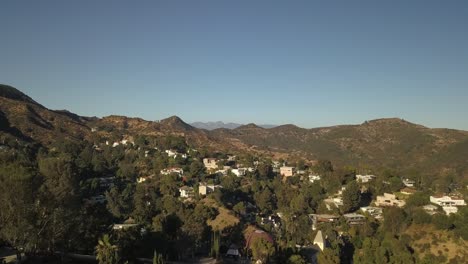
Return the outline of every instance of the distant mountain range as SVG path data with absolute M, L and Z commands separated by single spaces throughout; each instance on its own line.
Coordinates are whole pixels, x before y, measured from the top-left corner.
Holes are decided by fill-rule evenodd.
M 216 121 L 218 122 L 194 122 L 189 124 L 192 126 L 201 129 L 212 130 L 221 128 L 230 129 L 235 129 L 244 125 L 244 124 L 235 123 L 229 122 L 230 123 L 225 123 L 221 121 Z M 259 127 L 266 128 L 272 128 L 276 126 L 277 125 L 258 125 Z
M 389 168 L 401 171 L 418 171 L 427 175 L 455 175 L 468 179 L 468 131 L 449 129 L 432 129 L 397 118 L 386 118 L 366 121 L 358 125 L 344 125 L 307 129 L 290 124 L 266 128 L 253 124 L 242 125 L 230 123 L 214 122 L 214 124 L 202 126 L 203 123 L 187 124 L 178 117 L 174 116 L 155 122 L 141 119 L 122 116 L 92 117 L 83 117 L 65 110 L 50 110 L 15 88 L 5 85 L 0 85 L 0 145 L 7 142 L 31 144 L 37 144 L 48 147 L 59 138 L 65 138 L 79 142 L 85 140 L 93 142 L 98 138 L 108 138 L 112 140 L 122 137 L 174 135 L 183 136 L 189 144 L 195 147 L 208 148 L 231 153 L 242 152 L 252 152 L 274 158 L 282 157 L 303 158 L 309 160 L 330 159 L 334 164 L 373 168 L 379 167 Z

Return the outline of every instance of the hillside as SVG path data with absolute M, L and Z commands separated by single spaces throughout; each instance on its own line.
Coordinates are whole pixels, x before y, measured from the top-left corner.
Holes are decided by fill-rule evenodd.
M 78 141 L 85 139 L 92 141 L 93 135 L 92 128 L 97 128 L 95 133 L 105 136 L 113 135 L 130 137 L 140 135 L 174 135 L 183 136 L 192 146 L 210 147 L 214 149 L 233 151 L 241 150 L 258 152 L 270 155 L 283 156 L 292 155 L 311 160 L 327 159 L 338 165 L 378 167 L 385 167 L 405 171 L 414 169 L 426 173 L 437 173 L 461 175 L 468 178 L 468 132 L 449 129 L 432 129 L 397 118 L 378 119 L 365 122 L 359 125 L 345 125 L 308 129 L 301 128 L 294 125 L 283 125 L 272 128 L 264 128 L 254 124 L 243 125 L 233 129 L 220 128 L 210 131 L 193 127 L 175 116 L 158 121 L 152 121 L 122 116 L 109 116 L 101 118 L 82 117 L 66 110 L 56 111 L 48 109 L 13 87 L 0 85 L 0 140 L 9 138 L 29 142 L 36 142 L 46 146 L 58 138 L 66 138 Z

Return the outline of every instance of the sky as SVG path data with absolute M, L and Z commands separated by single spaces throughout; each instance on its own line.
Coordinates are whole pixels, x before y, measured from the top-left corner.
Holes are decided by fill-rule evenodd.
M 12 85 L 50 109 L 66 109 L 79 115 L 100 117 L 115 114 L 157 120 L 176 115 L 188 122 L 221 120 L 227 122 L 269 124 L 294 124 L 307 128 L 343 124 L 355 124 L 376 118 L 397 117 L 430 127 L 443 127 L 468 130 L 468 1 L 397 0 L 393 1 L 273 1 L 205 1 L 25 1 L 0 1 L 0 83 Z

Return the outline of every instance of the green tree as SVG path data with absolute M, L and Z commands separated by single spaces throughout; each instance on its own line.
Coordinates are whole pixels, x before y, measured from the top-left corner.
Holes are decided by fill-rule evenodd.
M 96 259 L 98 260 L 99 264 L 115 264 L 120 262 L 120 259 L 118 246 L 112 244 L 109 235 L 105 234 L 101 239 L 100 238 L 97 245 L 95 249 L 96 255 Z
M 361 193 L 359 184 L 355 181 L 351 181 L 346 187 L 346 188 L 343 192 L 343 211 L 346 212 L 351 212 L 357 210 L 359 207 L 361 199 Z
M 275 250 L 274 247 L 271 242 L 267 241 L 266 239 L 262 237 L 257 237 L 252 243 L 251 248 L 252 251 L 252 255 L 255 260 L 261 260 L 263 264 L 264 263 L 267 263 L 269 259 L 273 256 Z

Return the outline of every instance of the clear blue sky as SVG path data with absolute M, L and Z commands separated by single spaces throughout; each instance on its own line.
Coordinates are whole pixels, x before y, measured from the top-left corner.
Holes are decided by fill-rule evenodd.
M 151 120 L 177 115 L 187 121 L 227 121 L 243 123 L 277 124 L 292 123 L 305 127 L 355 123 L 382 117 L 399 117 L 431 127 L 448 127 L 468 130 L 468 1 L 219 1 L 19 1 L 0 1 L 0 83 L 13 85 L 51 109 L 67 109 L 78 114 L 103 116 L 113 114 L 136 116 Z

